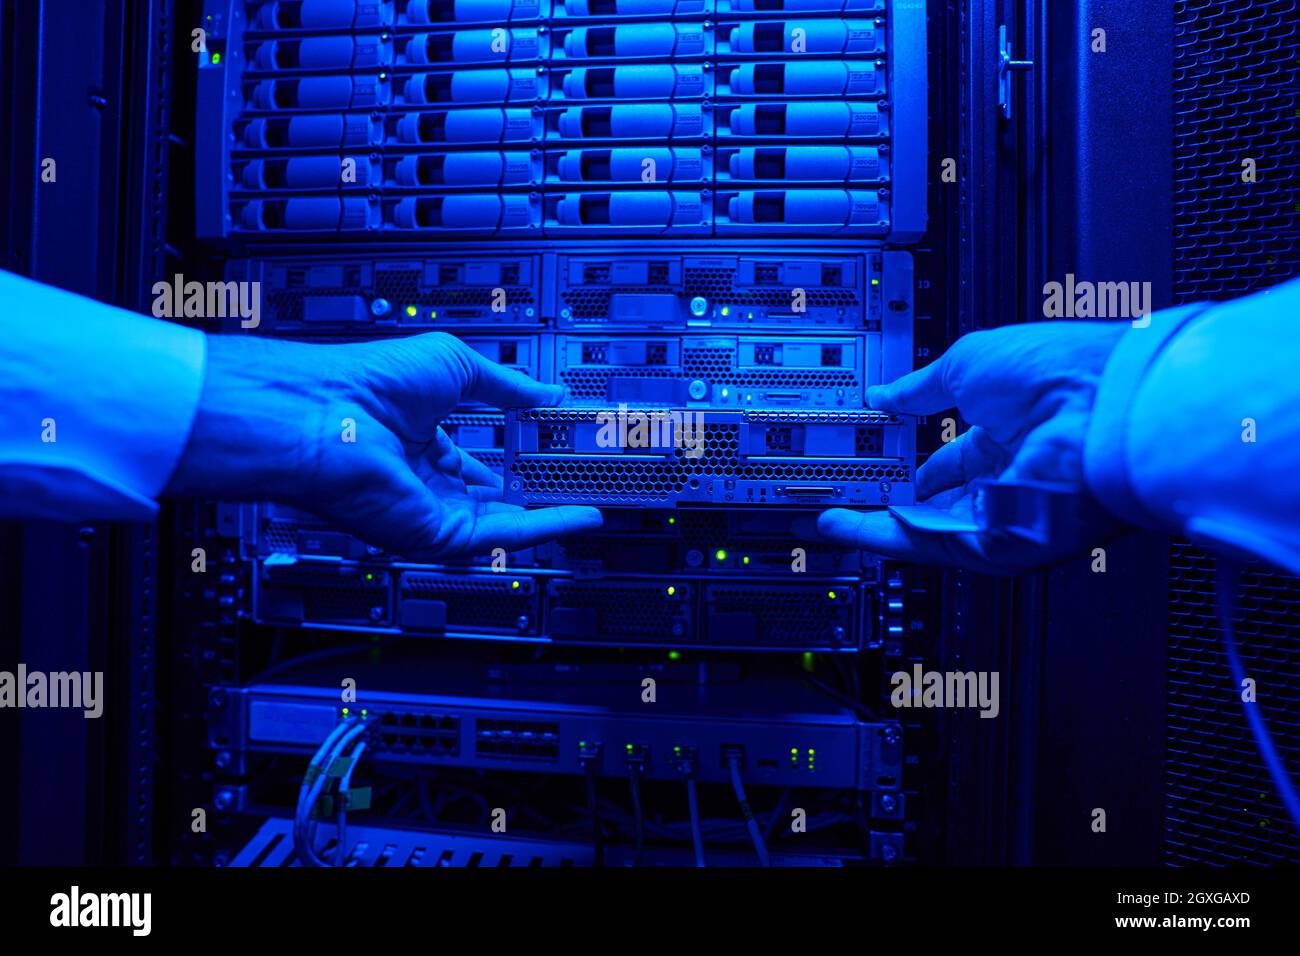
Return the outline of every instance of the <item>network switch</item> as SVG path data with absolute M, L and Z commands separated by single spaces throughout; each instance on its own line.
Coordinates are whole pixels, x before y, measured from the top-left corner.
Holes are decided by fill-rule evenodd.
M 512 681 L 505 670 L 492 677 L 469 665 L 383 650 L 318 660 L 245 687 L 215 689 L 209 699 L 210 745 L 224 752 L 227 768 L 238 773 L 255 754 L 311 754 L 346 713 L 374 720 L 372 752 L 376 760 L 407 764 L 578 775 L 627 776 L 632 764 L 643 779 L 683 781 L 689 772 L 700 782 L 729 783 L 732 758 L 748 782 L 792 786 L 895 791 L 902 785 L 902 728 L 890 721 L 864 721 L 821 693 L 786 681 L 773 688 L 762 678 L 707 684 L 658 682 L 653 704 L 644 701 L 645 685 L 640 678 L 602 685 Z M 356 681 L 357 700 L 341 705 L 338 688 L 345 677 Z
M 581 503 L 610 507 L 656 508 L 689 506 L 821 508 L 830 505 L 882 506 L 913 503 L 912 469 L 914 430 L 896 416 L 869 410 L 845 411 L 706 410 L 622 406 L 602 409 L 574 407 L 507 411 L 505 485 L 507 500 L 526 505 Z

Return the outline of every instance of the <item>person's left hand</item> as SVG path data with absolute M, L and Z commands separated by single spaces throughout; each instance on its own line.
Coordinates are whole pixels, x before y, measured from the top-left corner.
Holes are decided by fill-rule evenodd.
M 561 507 L 529 511 L 501 502 L 501 478 L 454 445 L 439 425 L 461 402 L 474 401 L 501 408 L 555 405 L 563 398 L 562 387 L 543 384 L 489 361 L 460 340 L 443 332 L 396 340 L 339 345 L 321 345 L 228 336 L 209 336 L 206 376 L 193 432 L 167 490 L 170 495 L 201 495 L 241 500 L 272 500 L 304 509 L 388 552 L 415 560 L 436 560 L 454 555 L 483 554 L 496 547 L 515 551 L 562 535 L 599 528 L 601 512 L 590 507 Z

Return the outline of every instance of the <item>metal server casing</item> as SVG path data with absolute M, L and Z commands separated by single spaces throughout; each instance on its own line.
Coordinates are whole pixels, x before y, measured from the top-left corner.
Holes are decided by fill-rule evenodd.
M 869 410 L 845 411 L 730 410 L 665 408 L 567 408 L 518 409 L 506 413 L 505 500 L 524 505 L 589 504 L 604 507 L 766 507 L 883 506 L 914 503 L 912 476 L 914 430 L 896 416 Z

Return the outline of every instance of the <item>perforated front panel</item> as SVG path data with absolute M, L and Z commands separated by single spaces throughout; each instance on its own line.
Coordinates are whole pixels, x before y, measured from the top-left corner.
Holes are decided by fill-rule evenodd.
M 1175 296 L 1181 302 L 1229 298 L 1272 285 L 1300 273 L 1300 144 L 1297 92 L 1300 87 L 1300 9 L 1294 0 L 1243 3 L 1218 0 L 1177 0 L 1175 6 L 1175 262 Z M 1300 840 L 1280 803 L 1245 723 L 1238 692 L 1230 677 L 1216 620 L 1212 557 L 1189 545 L 1177 545 L 1171 554 L 1166 737 L 1166 860 L 1174 864 L 1300 862 Z M 1245 575 L 1236 625 L 1246 672 L 1258 682 L 1259 704 L 1294 778 L 1300 768 L 1300 580 L 1256 568 Z M 1256 163 L 1256 182 L 1243 182 L 1244 158 Z

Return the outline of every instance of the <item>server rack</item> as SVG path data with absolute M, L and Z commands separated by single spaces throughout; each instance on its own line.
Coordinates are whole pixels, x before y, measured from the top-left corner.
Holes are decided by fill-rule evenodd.
M 674 5 L 672 70 L 621 70 L 592 51 L 627 54 L 619 27 L 667 17 L 601 7 L 519 5 L 468 24 L 400 22 L 416 4 L 364 4 L 380 21 L 301 20 L 308 3 L 277 3 L 249 35 L 262 61 L 227 83 L 231 38 L 247 35 L 229 13 L 195 68 L 192 25 L 227 7 L 154 1 L 103 5 L 102 16 L 48 30 L 48 5 L 5 8 L 5 69 L 38 78 L 4 103 L 3 123 L 15 132 L 6 181 L 33 181 L 38 145 L 57 141 L 56 110 L 97 115 L 95 176 L 73 185 L 84 198 L 61 207 L 21 190 L 5 191 L 6 266 L 141 309 L 157 275 L 260 281 L 267 294 L 261 334 L 345 340 L 448 328 L 506 364 L 564 381 L 590 403 L 616 396 L 725 408 L 751 354 L 781 333 L 792 284 L 807 292 L 800 344 L 854 346 L 853 375 L 800 381 L 799 402 L 816 406 L 938 354 L 958 333 L 1030 312 L 1031 277 L 1079 258 L 1127 255 L 1100 215 L 1075 231 L 1080 196 L 1105 197 L 1043 145 L 1078 136 L 1097 157 L 1108 153 L 1094 99 L 1047 119 L 1078 85 L 1077 64 L 1052 60 L 1089 16 L 1120 17 L 1137 32 L 1165 23 L 1179 103 L 1221 93 L 1194 68 L 1217 33 L 1215 16 L 1196 4 L 1116 6 L 1092 2 L 1067 23 L 1038 3 L 927 3 L 927 104 L 928 168 L 950 156 L 963 174 L 950 186 L 926 177 L 927 226 L 906 202 L 891 110 L 902 91 L 890 80 L 889 9 L 780 12 Z M 60 649 L 115 671 L 131 690 L 120 720 L 75 732 L 76 745 L 23 766 L 28 787 L 0 795 L 7 819 L 0 854 L 27 862 L 287 863 L 282 798 L 239 769 L 247 755 L 216 731 L 262 670 L 298 653 L 408 639 L 518 674 L 568 645 L 563 667 L 600 676 L 627 665 L 688 684 L 705 655 L 720 680 L 742 671 L 781 681 L 810 654 L 864 678 L 913 661 L 1007 669 L 1025 718 L 991 735 L 961 714 L 902 721 L 901 786 L 863 791 L 865 829 L 798 862 L 1080 860 L 1093 851 L 1042 793 L 1103 782 L 1169 794 L 1115 861 L 1153 861 L 1163 820 L 1168 861 L 1240 858 L 1199 815 L 1204 793 L 1199 672 L 1170 681 L 1165 704 L 1141 682 L 1107 720 L 1169 727 L 1163 743 L 1106 731 L 1084 761 L 1066 764 L 1050 745 L 1063 727 L 1082 727 L 1105 676 L 1060 649 L 1102 631 L 1118 646 L 1150 628 L 1123 614 L 1094 627 L 1080 614 L 1078 569 L 1008 583 L 900 567 L 810 545 L 808 579 L 834 585 L 853 640 L 809 642 L 798 627 L 740 629 L 745 650 L 696 638 L 711 613 L 734 622 L 734 591 L 780 570 L 784 534 L 747 515 L 649 509 L 618 515 L 605 533 L 509 557 L 504 578 L 482 557 L 464 567 L 411 567 L 273 504 L 175 506 L 154 530 L 6 528 L 7 646 L 30 661 Z M 825 121 L 791 82 L 830 82 L 834 68 L 805 76 L 759 70 L 766 35 L 742 25 L 883 19 L 883 48 L 863 57 L 839 118 L 878 134 L 840 153 L 813 134 L 773 146 L 771 129 Z M 1208 656 L 1204 560 L 1180 547 L 1171 562 L 1170 658 L 1136 662 L 1144 680 L 1194 669 Z M 682 633 L 650 655 L 633 625 L 611 635 L 601 621 L 645 584 L 647 563 L 679 569 Z M 1197 176 L 1205 144 L 1189 105 L 1175 125 L 1172 163 L 1184 190 L 1173 219 L 1184 244 L 1224 198 Z M 412 859 L 472 859 L 482 840 L 406 824 L 366 828 Z M 366 150 L 306 139 L 274 117 L 350 115 L 366 95 L 379 107 L 356 131 Z M 365 56 L 276 45 L 348 34 L 377 37 L 372 62 L 388 84 L 340 89 Z M 504 466 L 500 411 L 465 407 L 453 420 L 461 445 Z M 529 836 L 488 848 L 491 855 L 590 862 L 588 840 Z M 491 31 L 494 16 L 507 32 L 506 58 L 455 65 L 457 32 Z M 1004 120 L 997 67 L 1004 25 L 1013 51 L 1041 67 L 1009 96 L 1014 121 Z M 885 252 L 910 257 L 913 274 L 901 324 L 877 285 Z M 1210 275 L 1175 257 L 1178 297 L 1229 292 L 1225 252 Z M 1290 579 L 1259 578 L 1256 610 L 1290 626 Z M 1261 63 L 1294 40 L 1291 22 L 1270 7 L 1255 19 L 1277 45 L 1242 43 Z M 1249 280 L 1262 283 L 1290 260 L 1285 229 L 1272 230 Z M 5 744 L 31 755 L 49 727 L 32 715 L 3 729 Z M 1151 606 L 1147 582 L 1098 581 L 1104 602 Z M 1223 760 L 1244 773 L 1232 792 L 1255 790 L 1259 771 L 1241 741 Z M 1163 64 L 1113 78 L 1117 106 L 1141 74 L 1158 96 Z M 356 181 L 323 186 L 321 157 L 355 161 Z M 1133 561 L 1164 580 L 1160 542 L 1137 542 Z M 287 579 L 321 568 L 362 582 L 313 588 Z M 214 557 L 208 577 L 196 578 L 182 557 L 201 545 Z M 46 109 L 34 130 L 19 120 L 38 87 Z M 1243 845 L 1260 846 L 1257 819 L 1232 819 Z M 937 447 L 939 422 L 919 422 L 917 448 Z M 717 847 L 718 860 L 753 861 L 742 842 Z M 793 600 L 781 597 L 752 617 L 764 625 Z M 682 840 L 665 839 L 655 851 L 680 862 Z M 194 807 L 211 811 L 207 833 L 190 827 Z M 425 37 L 421 62 L 403 60 L 415 35 Z M 384 600 L 373 602 L 366 572 L 384 579 Z M 1157 223 L 1142 249 L 1156 253 L 1165 239 Z M 1143 142 L 1156 156 L 1164 132 L 1152 127 Z M 1287 209 L 1285 191 L 1271 191 L 1271 211 Z M 390 134 L 404 146 L 370 150 Z M 466 94 L 457 74 L 483 81 Z

